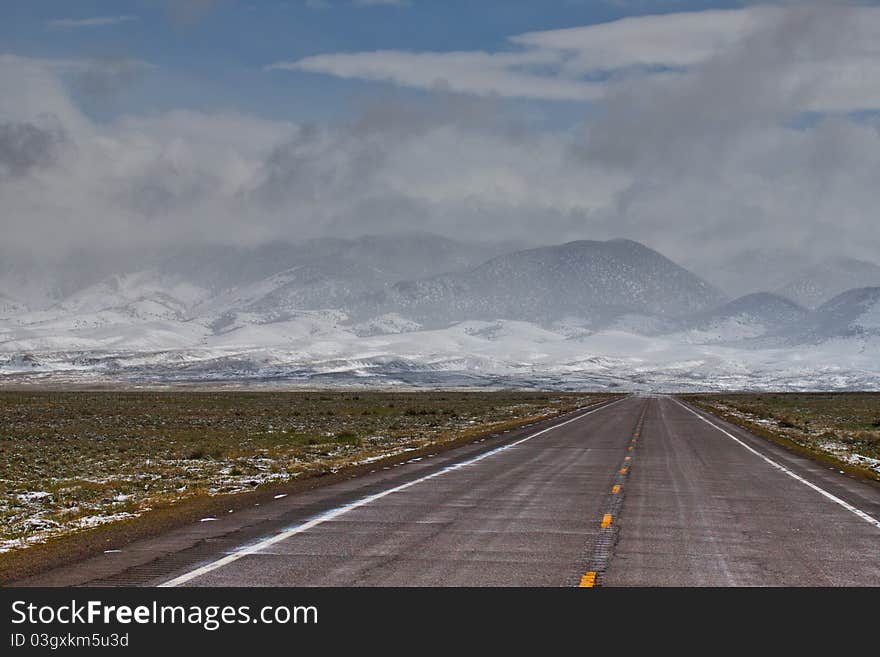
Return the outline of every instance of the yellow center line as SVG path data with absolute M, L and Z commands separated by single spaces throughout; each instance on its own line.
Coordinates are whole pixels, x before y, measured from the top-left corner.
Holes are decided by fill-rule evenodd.
M 628 470 L 628 467 L 624 467 L 619 470 L 620 475 L 621 474 L 627 474 Z
M 616 494 L 620 492 L 621 487 L 619 484 L 615 484 L 612 489 L 612 493 Z
M 613 518 L 612 514 L 605 514 L 602 520 L 601 525 L 602 528 L 607 528 L 611 526 L 613 522 Z
M 590 571 L 582 576 L 579 587 L 595 587 L 596 583 L 597 573 L 593 571 Z

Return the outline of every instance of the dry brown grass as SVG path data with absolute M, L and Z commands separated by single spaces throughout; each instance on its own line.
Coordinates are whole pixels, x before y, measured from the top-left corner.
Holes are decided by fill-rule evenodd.
M 708 410 L 765 435 L 777 438 L 859 473 L 880 479 L 880 393 L 741 393 L 730 394 L 689 395 L 687 399 Z
M 0 551 L 16 549 L 107 523 L 124 522 L 151 509 L 172 508 L 183 501 L 221 496 L 278 485 L 318 474 L 329 473 L 367 460 L 402 453 L 569 410 L 600 399 L 598 395 L 518 392 L 426 392 L 420 393 L 356 392 L 0 392 Z

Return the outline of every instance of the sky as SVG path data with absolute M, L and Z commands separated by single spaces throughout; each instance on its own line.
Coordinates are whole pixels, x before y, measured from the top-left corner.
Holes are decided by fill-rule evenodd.
M 0 26 L 0 224 L 3 249 L 51 259 L 85 248 L 119 250 L 208 243 L 251 244 L 323 236 L 428 231 L 464 240 L 510 240 L 530 244 L 625 237 L 641 241 L 676 259 L 705 266 L 755 250 L 795 252 L 807 260 L 840 255 L 877 261 L 880 244 L 877 216 L 880 165 L 880 7 L 868 2 L 701 2 L 682 0 L 483 0 L 265 0 L 35 0 L 4 4 Z

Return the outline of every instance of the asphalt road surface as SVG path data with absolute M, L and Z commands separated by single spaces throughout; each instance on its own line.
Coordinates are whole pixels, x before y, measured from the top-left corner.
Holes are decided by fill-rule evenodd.
M 301 586 L 537 586 L 880 585 L 880 486 L 839 473 L 668 397 L 629 397 L 440 454 L 286 498 L 208 522 L 195 524 L 20 582 L 29 585 Z

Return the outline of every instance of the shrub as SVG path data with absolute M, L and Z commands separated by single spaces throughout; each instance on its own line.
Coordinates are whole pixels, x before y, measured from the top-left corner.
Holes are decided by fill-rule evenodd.
M 339 443 L 355 445 L 359 444 L 359 440 L 356 433 L 348 430 L 337 432 L 334 437 L 335 442 Z
M 211 458 L 215 458 L 217 459 L 222 458 L 223 454 L 222 448 L 218 447 L 211 449 L 203 445 L 193 448 L 186 457 L 189 460 L 198 460 Z

